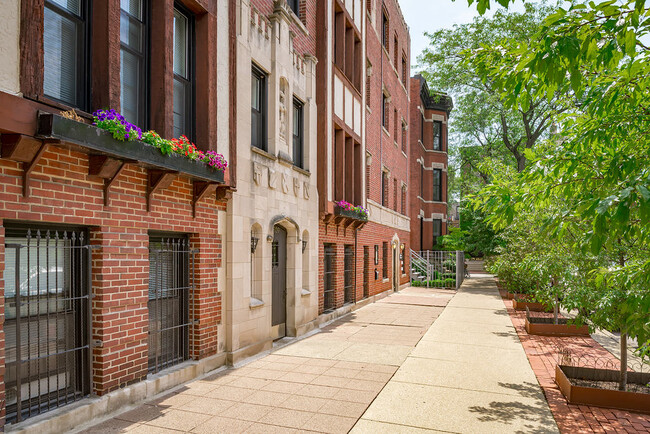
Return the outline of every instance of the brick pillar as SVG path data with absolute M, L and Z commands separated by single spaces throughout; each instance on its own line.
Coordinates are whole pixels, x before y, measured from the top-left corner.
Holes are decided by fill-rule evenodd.
M 103 248 L 93 252 L 92 270 L 93 280 L 93 310 L 92 339 L 102 343 L 93 349 L 93 390 L 99 395 L 103 395 L 122 386 L 142 380 L 146 377 L 148 368 L 148 273 L 149 269 L 148 246 L 148 235 L 145 229 L 106 227 L 102 227 L 91 231 L 90 238 L 92 244 L 101 244 Z
M 222 306 L 221 294 L 218 290 L 218 269 L 221 265 L 222 251 L 222 240 L 220 235 L 211 233 L 193 234 L 190 238 L 191 247 L 199 250 L 194 256 L 194 275 L 193 302 L 190 306 L 190 315 L 197 323 L 190 329 L 190 345 L 191 357 L 196 360 L 216 354 L 218 346 L 218 337 L 217 332 L 218 326 L 221 322 Z

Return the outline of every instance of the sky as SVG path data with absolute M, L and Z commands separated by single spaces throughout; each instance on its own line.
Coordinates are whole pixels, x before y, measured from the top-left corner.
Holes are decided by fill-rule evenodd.
M 450 28 L 455 24 L 470 23 L 474 17 L 479 16 L 476 10 L 476 4 L 469 7 L 466 0 L 398 0 L 406 21 L 410 28 L 411 44 L 411 61 L 412 65 L 417 64 L 417 57 L 428 44 L 427 39 L 424 35 L 424 31 L 431 32 L 443 28 Z M 510 10 L 519 11 L 523 11 L 523 4 L 521 0 L 517 0 L 514 4 L 510 6 Z M 493 11 L 496 10 L 496 5 L 492 5 Z M 418 71 L 412 71 L 413 74 Z M 490 13 L 488 10 L 488 17 Z

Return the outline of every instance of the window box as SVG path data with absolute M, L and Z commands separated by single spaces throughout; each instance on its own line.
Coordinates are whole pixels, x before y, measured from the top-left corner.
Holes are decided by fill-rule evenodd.
M 335 215 L 343 217 L 345 217 L 364 222 L 368 222 L 368 217 L 367 217 L 356 211 L 351 210 L 347 210 L 339 206 L 335 206 Z
M 203 162 L 188 159 L 182 156 L 173 154 L 163 155 L 159 149 L 139 141 L 120 141 L 113 138 L 112 134 L 97 127 L 50 113 L 39 112 L 37 137 L 46 140 L 55 140 L 76 145 L 88 150 L 90 154 L 100 154 L 123 160 L 134 161 L 145 167 L 183 173 L 195 179 L 222 184 L 224 183 L 224 172 L 210 167 Z

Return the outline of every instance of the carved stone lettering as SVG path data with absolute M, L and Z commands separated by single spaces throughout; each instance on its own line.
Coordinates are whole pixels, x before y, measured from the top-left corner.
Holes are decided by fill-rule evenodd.
M 253 178 L 254 184 L 258 186 L 261 185 L 262 179 L 262 167 L 261 165 L 257 163 L 253 163 Z
M 282 179 L 281 181 L 282 185 L 282 189 L 283 193 L 287 194 L 289 191 L 289 189 L 288 178 L 286 174 L 282 174 Z
M 297 196 L 299 195 L 300 189 L 300 180 L 296 177 L 294 177 L 293 180 L 293 185 L 294 195 Z
M 268 171 L 268 176 L 269 188 L 274 189 L 276 189 L 278 185 L 278 175 L 275 170 L 269 168 Z

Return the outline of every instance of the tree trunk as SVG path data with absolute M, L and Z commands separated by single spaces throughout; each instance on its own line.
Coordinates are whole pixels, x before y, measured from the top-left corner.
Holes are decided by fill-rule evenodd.
M 517 157 L 517 168 L 518 172 L 523 172 L 524 168 L 525 170 L 526 163 L 527 161 L 525 156 L 523 155 L 519 155 L 521 156 Z
M 559 308 L 559 299 L 557 295 L 555 296 L 554 311 L 554 324 L 556 325 L 558 324 Z
M 624 391 L 627 389 L 627 333 L 621 333 L 620 340 L 620 349 L 621 353 L 620 362 L 620 373 L 619 390 Z

